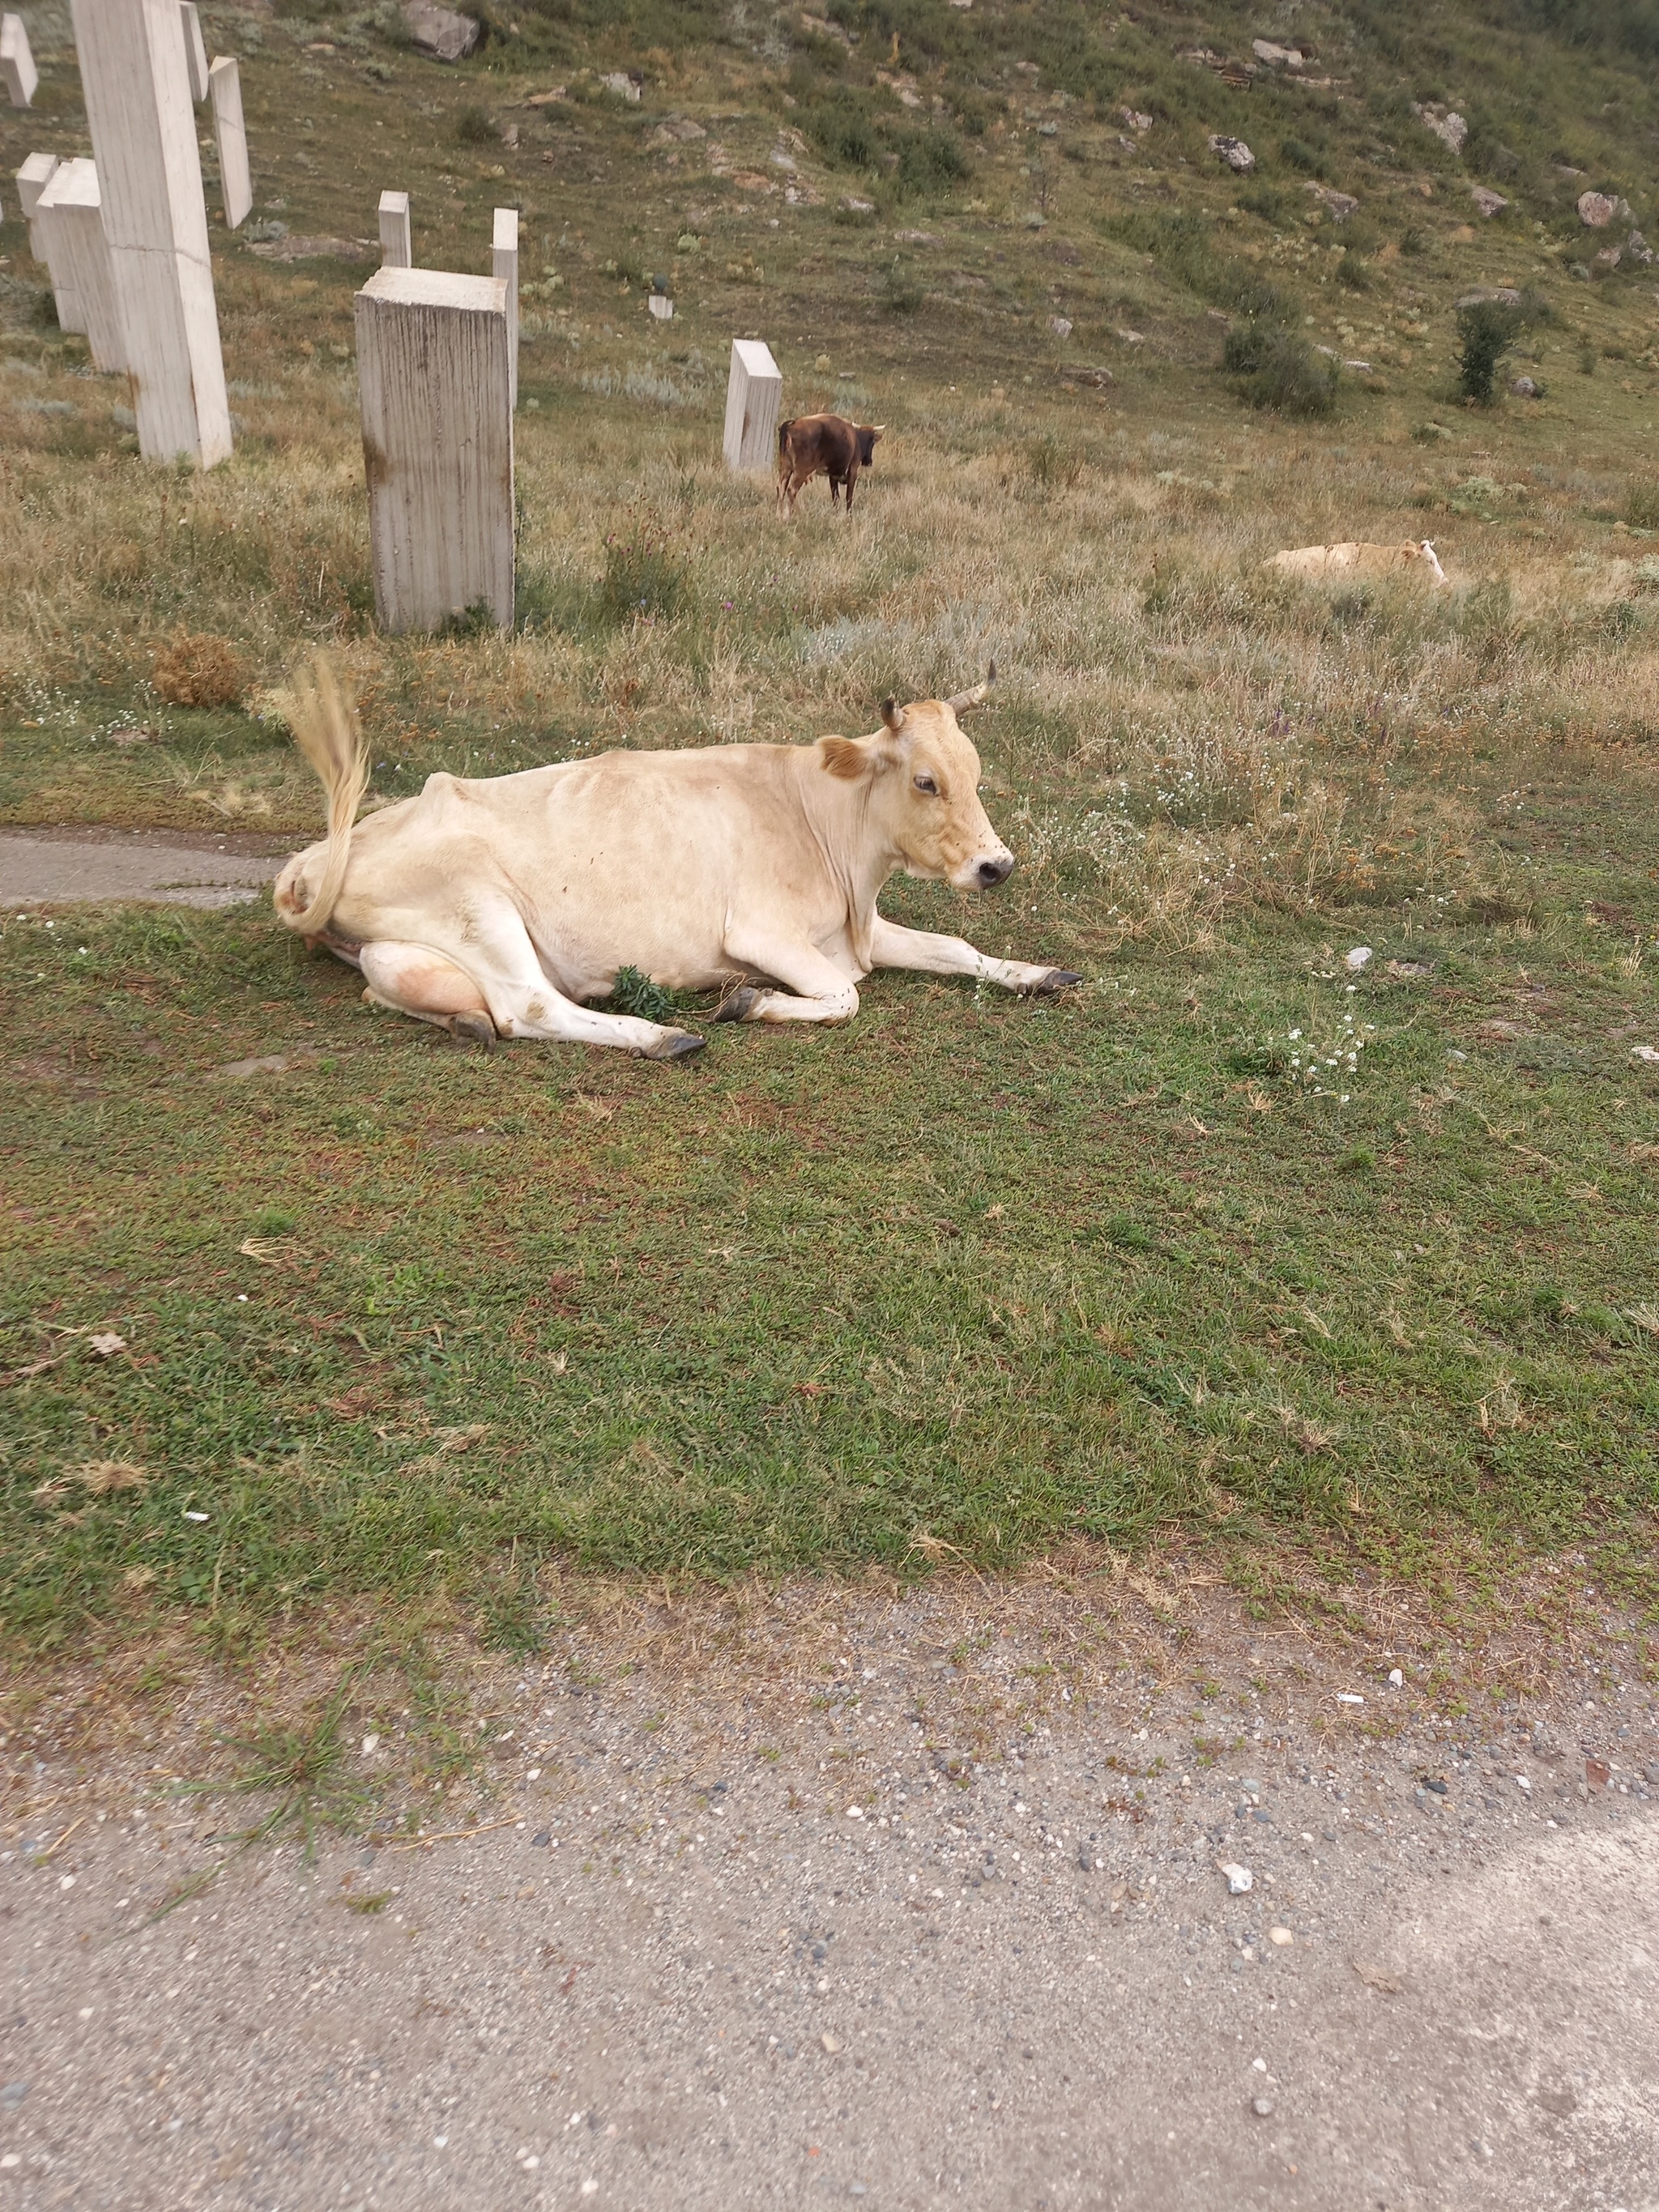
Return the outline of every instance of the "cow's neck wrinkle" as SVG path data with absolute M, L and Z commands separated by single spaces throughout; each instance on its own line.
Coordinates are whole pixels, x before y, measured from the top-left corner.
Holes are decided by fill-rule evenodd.
M 882 889 L 903 859 L 873 803 L 879 779 L 866 775 L 852 783 L 830 775 L 814 763 L 807 779 L 808 800 L 804 811 L 828 872 L 846 901 L 848 934 L 854 956 L 867 970 L 877 901 Z

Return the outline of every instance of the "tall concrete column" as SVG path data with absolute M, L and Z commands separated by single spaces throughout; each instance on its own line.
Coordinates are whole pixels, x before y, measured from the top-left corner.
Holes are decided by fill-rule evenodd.
M 492 246 L 492 275 L 506 283 L 508 325 L 511 406 L 516 410 L 518 388 L 519 325 L 519 216 L 516 210 L 498 208 L 494 210 Z
M 209 71 L 212 116 L 220 167 L 226 226 L 235 230 L 249 214 L 252 203 L 251 179 L 238 62 L 234 57 L 216 57 Z
M 141 453 L 158 461 L 187 455 L 206 468 L 229 456 L 232 442 L 198 142 L 179 0 L 71 0 L 71 12 L 88 118 L 102 195 L 104 225 L 131 383 Z
M 768 346 L 759 340 L 733 340 L 732 349 L 723 446 L 726 465 L 733 472 L 748 473 L 775 469 L 782 383 L 781 374 Z
M 507 287 L 503 279 L 383 265 L 356 296 L 356 350 L 377 617 L 386 631 L 433 630 L 483 601 L 496 625 L 509 629 L 514 618 L 514 422 L 511 405 Z

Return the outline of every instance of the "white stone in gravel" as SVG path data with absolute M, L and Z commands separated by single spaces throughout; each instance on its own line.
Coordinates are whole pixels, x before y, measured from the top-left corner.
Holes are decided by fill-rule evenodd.
M 1249 1869 L 1237 1863 L 1218 1862 L 1218 1869 L 1226 1879 L 1230 1894 L 1237 1895 L 1249 1893 L 1254 1886 L 1254 1878 Z

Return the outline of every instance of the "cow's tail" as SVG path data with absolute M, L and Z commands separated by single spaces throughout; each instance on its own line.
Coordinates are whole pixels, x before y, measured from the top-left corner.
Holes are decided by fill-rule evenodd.
M 295 932 L 316 935 L 326 926 L 343 885 L 356 814 L 368 782 L 369 763 L 354 699 L 327 655 L 319 650 L 309 670 L 296 672 L 285 704 L 293 736 L 322 784 L 327 799 L 328 821 L 321 880 L 303 909 L 277 905 L 281 919 Z
M 778 436 L 779 459 L 782 461 L 787 454 L 789 433 L 793 428 L 793 418 L 780 422 Z

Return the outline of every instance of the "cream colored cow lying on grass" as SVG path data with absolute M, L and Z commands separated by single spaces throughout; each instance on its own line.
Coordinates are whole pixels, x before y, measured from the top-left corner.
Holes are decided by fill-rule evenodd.
M 1449 583 L 1431 542 L 1386 544 L 1351 541 L 1338 544 L 1280 551 L 1263 564 L 1266 568 L 1304 580 L 1322 580 L 1349 576 L 1415 575 L 1436 589 Z
M 842 1022 L 858 1011 L 860 981 L 879 966 L 984 979 L 1019 993 L 1054 993 L 1081 980 L 1067 969 L 990 958 L 961 939 L 901 927 L 879 915 L 878 896 L 896 871 L 968 890 L 999 885 L 1015 865 L 978 799 L 979 758 L 956 718 L 983 697 L 989 682 L 949 700 L 884 706 L 882 727 L 866 738 L 827 737 L 804 746 L 738 745 L 666 752 L 619 752 L 483 781 L 434 774 L 419 795 L 354 822 L 368 772 L 354 714 L 320 659 L 314 684 L 295 687 L 293 727 L 329 795 L 329 836 L 287 863 L 274 890 L 278 919 L 362 969 L 368 1000 L 487 1043 L 497 1036 L 587 1041 L 668 1060 L 697 1051 L 703 1040 L 683 1030 L 588 1007 L 630 965 L 666 988 L 726 990 L 715 1020 Z

